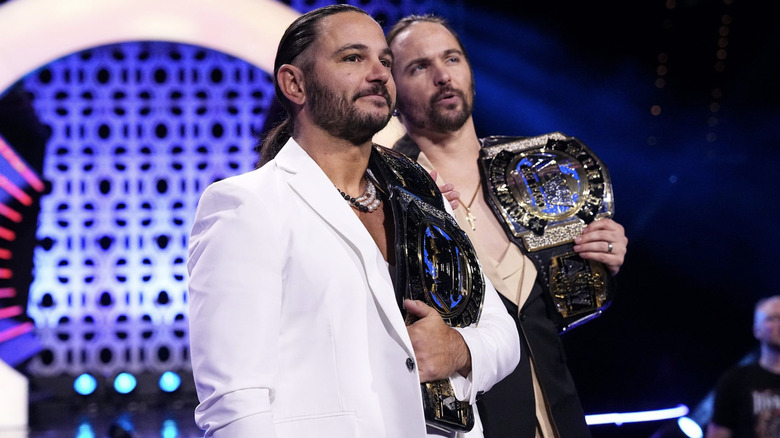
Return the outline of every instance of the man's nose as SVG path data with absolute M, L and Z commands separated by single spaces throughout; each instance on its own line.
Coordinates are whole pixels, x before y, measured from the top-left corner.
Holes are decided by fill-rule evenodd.
M 448 71 L 442 66 L 434 66 L 434 78 L 435 84 L 440 86 L 448 84 L 451 80 L 451 77 Z

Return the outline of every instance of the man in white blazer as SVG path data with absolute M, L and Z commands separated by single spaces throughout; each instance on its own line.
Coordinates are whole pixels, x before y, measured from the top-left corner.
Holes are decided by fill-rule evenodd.
M 407 438 L 430 436 L 482 436 L 479 420 L 469 433 L 442 432 L 426 426 L 420 383 L 449 378 L 458 399 L 475 403 L 476 397 L 512 371 L 520 359 L 518 332 L 489 282 L 479 323 L 457 330 L 446 324 L 438 312 L 421 301 L 404 300 L 405 311 L 418 319 L 407 327 L 395 294 L 391 271 L 396 265 L 392 212 L 383 196 L 383 186 L 368 170 L 370 156 L 377 153 L 371 139 L 390 119 L 396 90 L 390 71 L 392 57 L 380 26 L 360 8 L 336 4 L 304 14 L 287 29 L 279 45 L 274 74 L 277 96 L 289 115 L 264 143 L 261 166 L 254 171 L 212 184 L 202 194 L 191 233 L 189 271 L 191 357 L 199 400 L 194 417 L 207 437 L 224 438 L 264 437 Z

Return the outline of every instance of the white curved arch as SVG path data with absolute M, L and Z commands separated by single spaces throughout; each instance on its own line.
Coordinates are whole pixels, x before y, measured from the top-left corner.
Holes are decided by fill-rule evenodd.
M 0 6 L 0 94 L 26 75 L 58 58 L 89 48 L 114 43 L 145 40 L 182 42 L 218 50 L 244 60 L 266 71 L 271 72 L 278 42 L 287 26 L 301 14 L 276 0 L 15 0 Z
M 285 29 L 300 13 L 276 0 L 14 0 L 0 6 L 0 96 L 11 86 L 28 74 L 57 59 L 82 50 L 108 44 L 139 40 L 181 42 L 214 49 L 237 57 L 268 72 L 272 72 L 276 48 Z M 391 145 L 406 132 L 395 116 L 388 125 L 373 138 L 378 144 Z

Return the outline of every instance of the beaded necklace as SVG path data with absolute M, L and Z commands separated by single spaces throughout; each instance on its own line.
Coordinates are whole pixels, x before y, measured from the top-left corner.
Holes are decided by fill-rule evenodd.
M 377 195 L 377 190 L 372 180 L 374 176 L 370 169 L 367 169 L 364 178 L 366 182 L 366 185 L 362 194 L 357 197 L 352 197 L 336 187 L 337 190 L 344 199 L 354 208 L 362 212 L 366 212 L 370 213 L 376 210 L 381 204 L 381 200 Z

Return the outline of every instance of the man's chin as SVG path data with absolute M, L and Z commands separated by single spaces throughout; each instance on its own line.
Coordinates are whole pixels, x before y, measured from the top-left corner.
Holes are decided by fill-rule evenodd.
M 458 117 L 435 117 L 430 120 L 429 125 L 433 128 L 438 131 L 445 132 L 453 132 L 457 131 L 463 127 L 465 123 L 468 118 Z
M 355 145 L 359 145 L 369 141 L 375 134 L 383 129 L 392 117 L 388 114 L 387 117 L 371 117 L 356 121 L 349 127 L 348 132 L 343 132 L 343 136 Z
M 378 103 L 372 107 L 372 109 L 366 112 L 366 116 L 371 117 L 388 118 L 392 115 L 392 111 L 390 107 L 386 103 L 380 104 Z
M 383 111 L 364 113 L 364 120 L 367 122 L 364 124 L 377 125 L 381 125 L 381 129 L 388 123 L 392 116 L 392 113 L 385 104 Z
M 385 96 L 377 95 L 371 94 L 373 95 L 368 95 L 362 96 L 356 99 L 355 102 L 362 102 L 365 104 L 375 108 L 389 108 L 388 98 Z

